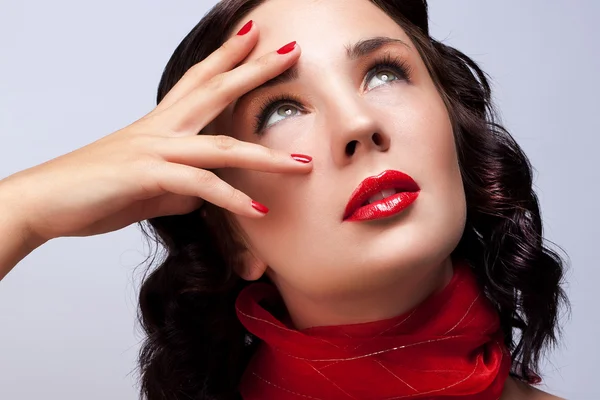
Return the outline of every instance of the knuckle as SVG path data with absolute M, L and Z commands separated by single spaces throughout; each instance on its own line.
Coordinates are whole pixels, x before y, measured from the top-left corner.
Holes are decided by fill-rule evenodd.
M 213 77 L 207 81 L 206 86 L 208 90 L 213 91 L 218 91 L 222 89 L 224 83 L 224 79 L 223 74 L 218 74 Z
M 148 134 L 142 133 L 135 134 L 130 134 L 124 139 L 126 143 L 126 147 L 130 149 L 138 149 L 145 148 L 148 146 L 150 139 Z
M 133 181 L 143 189 L 143 192 L 148 193 L 155 191 L 159 185 L 157 177 L 164 171 L 165 165 L 158 160 L 150 157 L 138 157 L 130 162 L 132 163 L 126 167 L 134 177 Z
M 186 75 L 191 77 L 196 80 L 200 80 L 204 78 L 205 74 L 205 70 L 204 65 L 202 62 L 198 62 L 186 71 L 184 75 Z
M 217 149 L 223 151 L 228 151 L 232 149 L 235 145 L 237 141 L 233 138 L 229 136 L 223 135 L 216 135 L 218 136 L 214 136 L 214 142 Z
M 266 150 L 266 154 L 268 159 L 273 162 L 277 162 L 281 161 L 281 156 L 279 152 L 273 149 L 269 148 L 265 148 Z
M 271 59 L 270 54 L 268 54 L 261 57 L 260 57 L 256 60 L 256 64 L 260 67 L 262 68 L 267 67 L 271 64 Z
M 133 136 L 140 136 L 146 139 L 153 138 L 162 133 L 170 126 L 169 122 L 163 114 L 154 112 L 143 117 L 125 129 L 123 133 Z M 139 139 L 140 143 L 145 139 Z
M 240 204 L 241 204 L 245 196 L 238 190 L 231 188 L 230 187 L 228 195 L 228 200 L 235 204 L 235 203 Z
M 237 90 L 235 82 L 236 82 L 240 79 L 236 77 L 236 73 L 231 70 L 222 73 L 215 77 L 217 81 L 213 83 L 212 90 L 216 91 L 216 97 L 219 103 L 223 107 L 230 103 L 238 97 Z
M 217 185 L 217 177 L 212 172 L 205 170 L 198 170 L 195 178 L 197 183 L 202 186 L 204 187 L 208 187 L 210 189 L 214 189 Z
M 120 154 L 126 159 L 130 161 L 147 160 L 153 160 L 157 159 L 157 142 L 160 138 L 151 136 L 146 134 L 138 134 L 134 135 L 129 135 L 125 140 L 124 146 L 120 146 L 121 148 Z
M 232 51 L 233 51 L 234 47 L 232 42 L 231 40 L 227 40 L 221 45 L 219 50 L 224 53 L 228 53 Z
M 197 73 L 197 71 L 201 69 L 202 67 L 202 62 L 197 62 L 186 70 L 184 74 L 184 76 L 187 75 L 193 75 Z
M 164 162 L 160 158 L 152 156 L 148 154 L 137 153 L 131 155 L 128 160 L 130 165 L 129 166 L 133 170 L 141 172 L 145 175 L 151 175 L 155 172 L 161 171 L 164 166 Z
M 235 88 L 231 87 L 233 88 L 223 88 L 223 89 L 220 94 L 221 104 L 220 102 L 222 108 L 229 104 L 233 102 L 237 97 Z

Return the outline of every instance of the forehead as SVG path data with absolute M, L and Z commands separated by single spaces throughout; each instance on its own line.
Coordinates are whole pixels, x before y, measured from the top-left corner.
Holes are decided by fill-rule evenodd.
M 344 46 L 349 45 L 367 37 L 383 36 L 398 38 L 410 43 L 409 39 L 401 27 L 384 12 L 368 0 L 268 0 L 251 12 L 233 28 L 233 32 L 237 32 L 249 19 L 254 20 L 259 30 L 259 41 L 244 62 L 255 59 L 292 41 L 297 41 L 303 51 L 300 60 L 324 61 L 345 54 Z

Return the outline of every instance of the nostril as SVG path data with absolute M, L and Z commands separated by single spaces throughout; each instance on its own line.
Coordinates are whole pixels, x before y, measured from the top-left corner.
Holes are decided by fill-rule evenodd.
M 350 142 L 346 145 L 346 149 L 345 150 L 347 155 L 351 155 L 354 154 L 356 147 L 357 141 L 355 140 Z
M 372 140 L 375 144 L 379 146 L 380 145 L 383 143 L 383 139 L 381 135 L 378 133 L 374 133 L 372 136 Z

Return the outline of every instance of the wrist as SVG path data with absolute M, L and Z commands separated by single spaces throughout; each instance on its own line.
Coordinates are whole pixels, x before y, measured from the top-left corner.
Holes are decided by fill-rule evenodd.
M 48 241 L 36 233 L 29 221 L 23 197 L 19 192 L 17 185 L 13 183 L 11 177 L 0 180 L 0 224 L 5 228 L 2 230 L 11 232 L 15 240 L 19 240 L 24 251 L 31 252 Z

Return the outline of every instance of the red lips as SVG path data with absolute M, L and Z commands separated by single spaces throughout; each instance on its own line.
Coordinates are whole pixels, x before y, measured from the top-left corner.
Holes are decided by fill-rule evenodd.
M 419 192 L 420 188 L 414 180 L 408 175 L 399 171 L 393 170 L 387 170 L 376 176 L 369 177 L 362 181 L 352 194 L 345 210 L 343 219 L 345 220 L 352 216 L 358 209 L 365 205 L 369 198 L 382 191 L 388 189 L 396 189 L 397 192 Z M 413 201 L 416 196 L 412 196 Z M 377 204 L 373 202 L 373 207 Z M 372 217 L 368 219 L 374 219 Z

